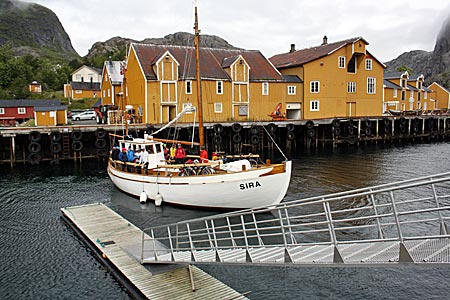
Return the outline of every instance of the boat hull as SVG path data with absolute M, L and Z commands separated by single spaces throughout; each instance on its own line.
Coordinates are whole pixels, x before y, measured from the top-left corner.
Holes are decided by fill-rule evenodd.
M 148 198 L 154 200 L 162 196 L 162 203 L 187 206 L 220 209 L 242 209 L 273 205 L 281 202 L 287 191 L 291 177 L 292 161 L 285 161 L 285 172 L 271 173 L 272 168 L 264 168 L 220 175 L 204 176 L 191 176 L 187 177 L 179 176 L 168 177 L 164 176 L 148 176 L 134 173 L 124 172 L 108 166 L 108 174 L 117 188 L 125 192 L 138 197 L 144 192 Z

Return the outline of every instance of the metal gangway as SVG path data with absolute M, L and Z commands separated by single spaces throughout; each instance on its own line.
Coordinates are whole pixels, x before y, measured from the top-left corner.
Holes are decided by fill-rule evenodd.
M 379 265 L 398 266 L 407 264 L 428 265 L 443 265 L 450 266 L 450 237 L 449 233 L 450 205 L 450 173 L 445 173 L 322 196 L 285 202 L 278 205 L 223 214 L 144 229 L 142 234 L 141 255 L 141 263 L 202 263 L 253 264 L 303 266 L 370 266 Z

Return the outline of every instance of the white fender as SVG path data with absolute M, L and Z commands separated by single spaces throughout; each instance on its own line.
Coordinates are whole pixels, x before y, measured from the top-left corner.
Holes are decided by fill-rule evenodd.
M 158 193 L 155 197 L 155 205 L 157 206 L 161 206 L 163 200 L 162 196 Z
M 143 190 L 140 195 L 140 203 L 146 203 L 147 199 L 147 196 L 145 192 Z

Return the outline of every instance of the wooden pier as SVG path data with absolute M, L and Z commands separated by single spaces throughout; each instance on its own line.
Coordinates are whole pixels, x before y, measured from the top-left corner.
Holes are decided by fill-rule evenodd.
M 98 204 L 70 207 L 61 209 L 64 219 L 94 252 L 102 263 L 106 265 L 119 282 L 124 285 L 132 296 L 137 299 L 247 299 L 246 297 L 195 266 L 185 265 L 165 266 L 167 265 L 145 266 L 139 262 L 140 250 L 143 232 L 137 227 L 103 204 Z M 146 235 L 146 239 L 151 238 Z

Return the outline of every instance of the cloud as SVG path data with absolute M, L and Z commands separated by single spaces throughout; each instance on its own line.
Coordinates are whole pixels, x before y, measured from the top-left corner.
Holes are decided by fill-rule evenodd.
M 443 22 L 450 11 L 450 4 L 444 5 L 441 0 L 388 0 L 368 1 L 346 0 L 330 2 L 329 0 L 283 0 L 275 1 L 245 0 L 212 1 L 200 0 L 199 5 L 200 26 L 202 33 L 220 36 L 233 45 L 242 48 L 259 50 L 267 57 L 288 51 L 291 43 L 296 44 L 297 49 L 319 45 L 325 33 L 332 42 L 362 35 L 370 43 L 369 50 L 378 58 L 383 61 L 391 60 L 405 51 L 433 49 L 435 41 Z M 191 1 L 168 0 L 135 0 L 126 2 L 115 0 L 103 1 L 73 0 L 33 0 L 51 9 L 56 13 L 70 37 L 75 48 L 81 55 L 85 55 L 90 47 L 97 41 L 104 41 L 115 36 L 120 36 L 140 40 L 147 38 L 160 37 L 180 31 L 193 32 L 193 5 Z

